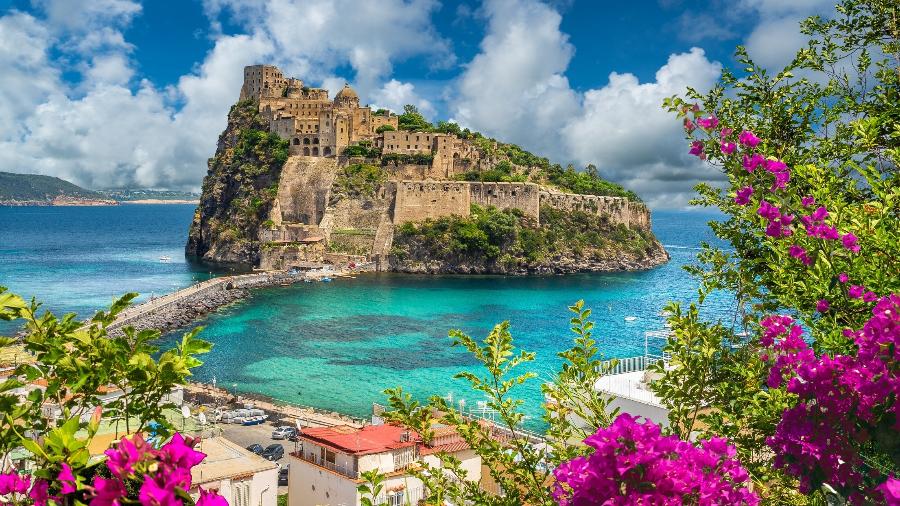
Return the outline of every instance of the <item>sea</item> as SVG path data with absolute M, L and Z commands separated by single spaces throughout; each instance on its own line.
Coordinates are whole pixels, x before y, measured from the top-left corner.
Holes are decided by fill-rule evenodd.
M 482 340 L 495 325 L 508 320 L 516 348 L 535 353 L 535 359 L 516 370 L 536 372 L 537 377 L 514 390 L 512 396 L 522 399 L 529 427 L 542 428 L 540 383 L 550 381 L 562 362 L 557 354 L 572 345 L 568 307 L 580 299 L 593 311 L 594 336 L 605 358 L 629 357 L 659 350 L 663 342 L 645 333 L 665 329 L 661 311 L 669 301 L 689 303 L 697 298 L 697 282 L 682 267 L 693 262 L 702 241 L 717 243 L 707 224 L 721 215 L 700 211 L 654 211 L 653 230 L 672 257 L 668 264 L 643 272 L 534 277 L 472 276 L 430 276 L 378 273 L 324 283 L 307 283 L 257 290 L 250 298 L 226 307 L 196 323 L 204 327 L 201 336 L 215 345 L 193 377 L 238 392 L 261 394 L 279 400 L 364 417 L 370 415 L 373 403 L 386 403 L 384 389 L 399 386 L 421 400 L 433 395 L 448 397 L 468 410 L 482 408 L 485 399 L 453 376 L 462 371 L 486 373 L 464 349 L 452 347 L 448 332 L 455 329 Z M 186 262 L 183 251 L 194 205 L 123 205 L 107 207 L 0 207 L 0 286 L 42 304 L 42 309 L 87 318 L 125 292 L 138 292 L 142 301 L 226 272 Z M 704 308 L 707 319 L 728 319 L 733 302 L 727 294 L 715 294 Z M 183 331 L 166 334 L 158 345 L 172 347 Z M 16 325 L 0 321 L 0 335 L 13 333 Z

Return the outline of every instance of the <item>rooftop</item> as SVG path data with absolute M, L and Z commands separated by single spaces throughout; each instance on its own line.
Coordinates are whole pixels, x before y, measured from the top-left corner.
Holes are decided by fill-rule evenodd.
M 650 390 L 646 380 L 647 371 L 641 370 L 622 373 L 606 375 L 600 378 L 595 385 L 598 390 L 615 396 L 629 399 L 647 404 L 658 406 L 662 406 L 662 401 Z
M 370 425 L 359 429 L 345 425 L 325 428 L 304 428 L 300 435 L 302 439 L 334 449 L 346 454 L 361 455 L 379 453 L 390 451 L 396 449 L 415 446 L 419 435 L 404 428 L 392 425 Z M 404 434 L 410 435 L 404 438 Z
M 235 443 L 222 437 L 214 437 L 202 440 L 197 450 L 206 454 L 206 458 L 191 470 L 193 484 L 197 485 L 222 479 L 253 475 L 259 472 L 277 468 L 275 463 L 267 460 L 241 447 Z

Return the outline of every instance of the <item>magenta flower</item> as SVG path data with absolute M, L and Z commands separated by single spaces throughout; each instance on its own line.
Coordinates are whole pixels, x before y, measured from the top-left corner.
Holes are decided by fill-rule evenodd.
M 887 481 L 878 487 L 877 489 L 883 494 L 886 504 L 891 505 L 895 505 L 900 504 L 900 481 L 892 476 L 890 476 Z
M 804 196 L 806 197 L 802 197 L 801 202 L 804 207 L 808 207 L 814 205 L 815 201 L 814 197 L 810 196 Z
M 120 506 L 120 501 L 126 494 L 124 485 L 120 479 L 114 478 L 107 479 L 98 476 L 94 478 L 93 485 L 90 490 L 92 498 L 90 502 L 91 506 Z
M 749 199 L 753 191 L 753 187 L 747 186 L 737 190 L 735 199 L 734 200 L 736 204 L 743 206 L 749 204 Z
M 673 505 L 700 498 L 699 504 L 757 505 L 759 498 L 749 490 L 749 475 L 736 459 L 736 450 L 722 437 L 700 442 L 700 447 L 672 436 L 662 436 L 659 426 L 649 421 L 639 422 L 630 415 L 621 413 L 609 427 L 602 427 L 584 441 L 593 449 L 592 454 L 565 462 L 553 471 L 557 481 L 553 494 L 560 506 L 576 506 L 643 504 Z
M 34 482 L 28 495 L 33 501 L 35 506 L 46 506 L 50 498 L 49 493 L 49 485 L 47 481 L 42 479 L 39 479 Z
M 62 463 L 62 469 L 57 478 L 58 481 L 62 484 L 61 491 L 62 494 L 69 494 L 76 491 L 76 480 L 68 463 Z
M 790 180 L 790 171 L 774 172 L 775 180 L 769 191 L 774 191 L 777 189 L 784 189 L 786 185 Z
M 774 205 L 765 200 L 761 200 L 759 206 L 757 213 L 764 218 L 771 220 L 775 220 L 780 216 L 780 212 L 777 206 Z
M 25 494 L 28 490 L 31 483 L 29 476 L 21 475 L 14 470 L 4 474 L 0 474 L 0 495 L 15 494 Z
M 167 456 L 169 461 L 178 468 L 189 469 L 200 463 L 206 456 L 204 453 L 194 450 L 192 446 L 187 444 L 181 434 L 176 433 L 168 443 L 162 447 L 160 451 Z
M 740 144 L 746 147 L 750 148 L 754 148 L 762 141 L 753 134 L 753 132 L 747 130 L 743 130 L 739 135 L 738 139 Z
M 851 285 L 848 290 L 848 296 L 852 298 L 857 299 L 862 298 L 863 294 L 865 290 L 863 286 L 857 285 Z
M 689 154 L 697 156 L 702 158 L 704 154 L 704 144 L 700 141 L 693 141 L 691 144 L 691 149 L 689 150 Z
M 838 279 L 841 283 L 845 283 L 849 281 L 849 277 L 846 272 L 842 272 L 838 275 Z
M 182 506 L 182 502 L 176 495 L 174 488 L 159 483 L 150 476 L 145 476 L 144 481 L 140 488 L 139 497 L 142 506 Z
M 705 118 L 702 117 L 697 119 L 697 124 L 702 128 L 706 130 L 710 130 L 716 128 L 719 122 L 717 118 L 713 116 L 709 116 Z
M 766 159 L 765 162 L 765 169 L 770 172 L 774 173 L 783 172 L 788 170 L 787 165 L 782 161 L 775 159 Z
M 131 439 L 127 438 L 123 438 L 114 449 L 112 448 L 105 451 L 107 458 L 107 466 L 115 477 L 122 478 L 134 472 L 134 465 L 144 457 L 149 450 L 141 434 L 137 433 Z
M 720 149 L 723 154 L 729 155 L 734 153 L 736 149 L 736 144 L 732 142 L 721 141 L 720 145 Z
M 876 301 L 878 297 L 875 293 L 871 291 L 868 291 L 863 294 L 862 298 L 864 302 L 871 302 Z
M 760 153 L 755 153 L 751 156 L 744 154 L 743 159 L 743 166 L 747 171 L 752 173 L 756 168 L 765 164 L 765 159 Z
M 816 307 L 817 312 L 823 313 L 828 311 L 830 307 L 830 305 L 828 301 L 824 299 L 822 299 L 817 302 Z
M 196 503 L 196 506 L 229 506 L 227 501 L 221 496 L 216 493 L 216 491 L 207 491 L 200 487 L 199 489 L 200 495 Z
M 854 253 L 858 253 L 860 251 L 860 247 L 858 244 L 858 239 L 855 235 L 851 233 L 847 233 L 841 237 L 842 243 L 844 247 Z
M 689 133 L 695 130 L 696 126 L 690 119 L 686 118 L 684 120 L 684 129 Z
M 720 132 L 720 138 L 724 139 L 732 134 L 734 130 L 730 128 L 723 128 Z
M 827 218 L 829 214 L 827 210 L 824 206 L 820 206 L 811 214 L 811 218 L 816 221 L 821 221 Z
M 798 245 L 791 245 L 789 248 L 789 254 L 793 257 L 799 259 L 805 265 L 811 265 L 812 261 L 807 252 L 804 248 Z

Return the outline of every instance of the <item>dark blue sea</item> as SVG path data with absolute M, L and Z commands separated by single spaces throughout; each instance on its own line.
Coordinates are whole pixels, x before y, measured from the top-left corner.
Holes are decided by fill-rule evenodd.
M 195 377 L 240 390 L 265 394 L 279 399 L 359 415 L 369 414 L 372 402 L 384 402 L 383 389 L 401 384 L 419 397 L 451 393 L 472 403 L 481 400 L 452 375 L 474 364 L 461 350 L 449 347 L 448 330 L 458 329 L 483 338 L 495 323 L 509 319 L 516 344 L 538 355 L 530 366 L 540 377 L 520 390 L 536 425 L 540 402 L 539 383 L 548 380 L 561 363 L 555 354 L 571 345 L 567 306 L 582 298 L 595 311 L 596 335 L 606 356 L 621 357 L 643 354 L 646 331 L 664 328 L 659 312 L 670 300 L 689 301 L 696 298 L 696 282 L 680 267 L 693 261 L 701 241 L 716 242 L 706 223 L 719 215 L 693 211 L 658 211 L 653 214 L 653 229 L 673 259 L 666 265 L 646 272 L 523 278 L 373 274 L 321 283 L 266 289 L 205 319 L 203 336 L 216 344 Z M 48 309 L 87 317 L 123 293 L 136 290 L 144 297 L 165 293 L 211 276 L 210 270 L 184 261 L 183 249 L 194 205 L 125 205 L 113 207 L 0 207 L 0 284 L 19 294 L 36 297 Z M 707 316 L 729 318 L 730 300 L 724 295 L 715 297 Z M 179 333 L 172 333 L 163 344 L 170 344 Z M 167 264 L 159 260 L 164 255 L 172 258 Z

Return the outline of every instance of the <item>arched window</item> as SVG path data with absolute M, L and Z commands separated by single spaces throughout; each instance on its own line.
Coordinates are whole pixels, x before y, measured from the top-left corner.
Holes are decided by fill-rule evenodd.
M 318 156 L 319 154 L 319 148 L 317 147 L 313 147 L 312 150 L 312 156 Z
M 304 138 L 303 143 L 305 145 L 309 145 L 310 143 L 310 139 L 308 138 Z
M 309 156 L 310 154 L 310 148 L 308 147 L 304 147 L 303 152 L 304 156 Z
M 294 138 L 293 140 L 293 144 L 295 145 L 299 145 L 300 143 L 300 142 L 299 138 Z
M 329 147 L 325 147 L 323 150 L 323 156 L 331 156 L 331 148 Z
M 314 138 L 313 140 L 313 144 L 318 145 L 319 143 L 319 138 Z

